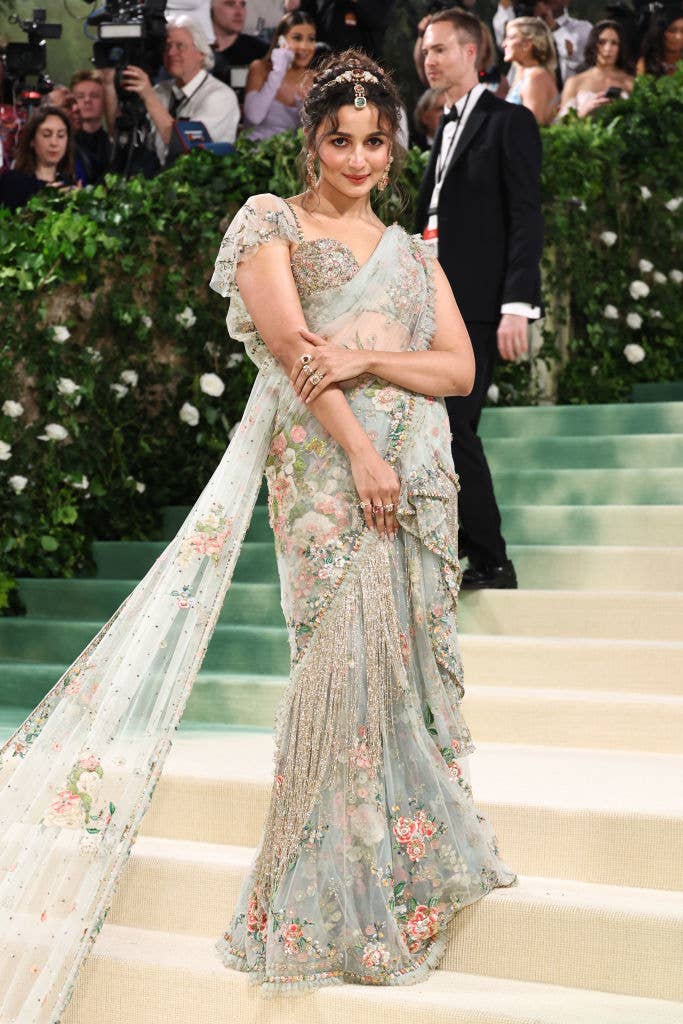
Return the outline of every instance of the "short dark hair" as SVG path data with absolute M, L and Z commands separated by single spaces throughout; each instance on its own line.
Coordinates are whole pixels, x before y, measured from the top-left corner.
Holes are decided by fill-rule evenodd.
M 15 169 L 27 174 L 35 174 L 36 167 L 35 154 L 32 144 L 38 129 L 49 116 L 59 117 L 67 129 L 67 145 L 64 156 L 58 165 L 57 172 L 72 182 L 75 177 L 75 168 L 73 134 L 73 129 L 68 115 L 62 110 L 54 106 L 46 105 L 37 108 L 25 124 L 20 139 L 15 164 Z
M 617 34 L 619 41 L 619 49 L 616 62 L 616 68 L 632 74 L 632 64 L 624 31 L 622 25 L 615 20 L 605 19 L 598 22 L 592 27 L 585 46 L 583 65 L 586 70 L 596 65 L 599 37 L 607 29 L 611 29 Z
M 484 43 L 481 20 L 475 15 L 458 7 L 454 7 L 439 11 L 430 17 L 428 25 L 444 22 L 452 24 L 457 34 L 463 36 L 477 47 L 477 63 Z

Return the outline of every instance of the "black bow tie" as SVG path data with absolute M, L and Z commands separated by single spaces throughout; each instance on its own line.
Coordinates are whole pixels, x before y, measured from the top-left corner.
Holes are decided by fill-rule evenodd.
M 451 122 L 457 123 L 461 117 L 456 104 L 453 104 L 447 114 L 446 113 L 442 114 L 441 120 L 440 124 L 442 128 L 447 124 Z

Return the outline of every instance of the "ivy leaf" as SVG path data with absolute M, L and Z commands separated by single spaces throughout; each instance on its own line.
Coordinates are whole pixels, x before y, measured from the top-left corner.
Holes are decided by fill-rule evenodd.
M 49 552 L 57 550 L 59 546 L 58 542 L 53 536 L 49 535 L 41 535 L 40 540 L 41 546 L 43 550 Z

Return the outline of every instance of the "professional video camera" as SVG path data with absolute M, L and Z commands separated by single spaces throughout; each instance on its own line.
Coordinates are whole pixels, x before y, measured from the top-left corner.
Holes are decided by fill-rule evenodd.
M 53 84 L 49 76 L 46 72 L 47 62 L 46 39 L 61 39 L 62 29 L 60 24 L 46 22 L 46 9 L 33 9 L 31 20 L 22 20 L 16 15 L 11 15 L 9 21 L 18 25 L 28 36 L 28 42 L 9 42 L 5 50 L 4 59 L 7 74 L 11 81 L 16 104 L 30 108 L 39 104 L 44 96 L 52 90 Z M 27 84 L 27 76 L 36 77 L 36 82 L 31 85 Z
M 153 77 L 162 63 L 166 32 L 165 9 L 167 0 L 105 0 L 104 8 L 87 18 L 88 24 L 97 28 L 98 38 L 93 47 L 93 62 L 97 68 L 114 68 L 116 89 L 120 102 L 120 113 L 115 123 L 113 154 L 109 168 L 125 175 L 145 171 L 149 155 L 146 144 L 150 128 L 144 104 L 138 96 L 122 87 L 121 73 L 130 64 L 140 67 Z

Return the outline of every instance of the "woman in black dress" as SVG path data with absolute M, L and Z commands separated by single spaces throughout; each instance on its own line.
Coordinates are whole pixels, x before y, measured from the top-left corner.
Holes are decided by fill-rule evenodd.
M 71 186 L 75 185 L 73 134 L 71 124 L 66 114 L 56 107 L 46 106 L 40 108 L 30 117 L 23 130 L 14 167 L 0 176 L 0 205 L 14 209 L 23 205 L 42 188 Z

